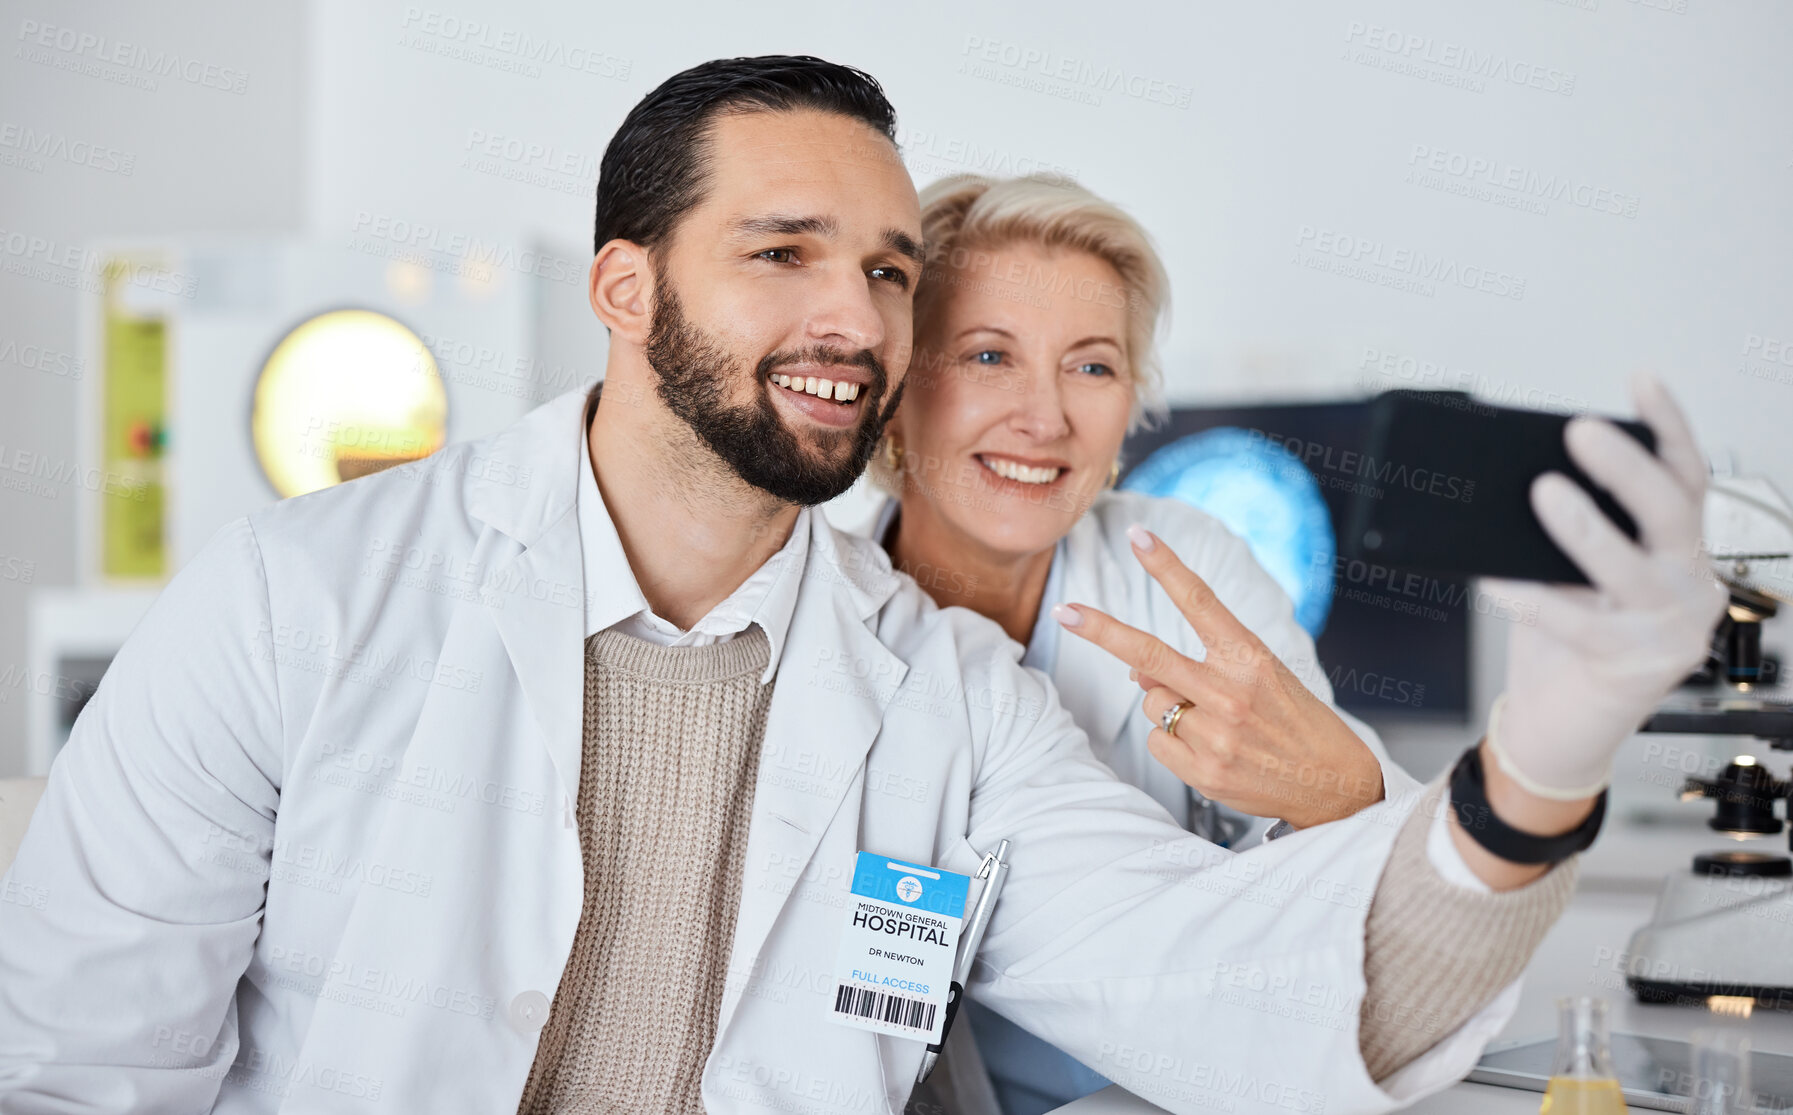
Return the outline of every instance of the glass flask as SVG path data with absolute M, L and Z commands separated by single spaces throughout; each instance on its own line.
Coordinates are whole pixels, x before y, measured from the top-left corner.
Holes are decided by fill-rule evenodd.
M 1692 1088 L 1690 1112 L 1694 1115 L 1745 1115 L 1755 1109 L 1755 1097 L 1751 1091 L 1750 1072 L 1751 1042 L 1747 1033 L 1735 1027 L 1697 1028 L 1692 1036 L 1691 1079 Z
M 1607 1001 L 1589 996 L 1571 996 L 1558 999 L 1559 1031 L 1549 1082 L 1540 1108 L 1540 1115 L 1625 1115 L 1627 1110 L 1611 1057 Z

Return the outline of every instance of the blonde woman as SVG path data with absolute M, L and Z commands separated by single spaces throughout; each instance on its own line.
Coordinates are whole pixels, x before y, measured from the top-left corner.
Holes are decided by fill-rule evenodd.
M 916 344 L 903 401 L 872 468 L 873 480 L 891 494 L 872 529 L 891 557 L 942 605 L 961 604 L 996 620 L 1025 650 L 1023 662 L 1049 675 L 1097 754 L 1122 778 L 1147 791 L 1190 831 L 1234 848 L 1260 840 L 1278 819 L 1297 829 L 1333 820 L 1418 783 L 1388 759 L 1372 729 L 1333 707 L 1331 689 L 1287 595 L 1223 524 L 1185 503 L 1114 490 L 1122 441 L 1147 415 L 1162 409 L 1161 380 L 1152 344 L 1167 296 L 1165 272 L 1144 230 L 1122 211 L 1067 180 L 1037 176 L 998 182 L 968 176 L 936 183 L 921 194 L 929 260 L 916 296 Z M 1217 598 L 1306 688 L 1283 710 L 1288 720 L 1216 746 L 1156 755 L 1151 722 L 1138 714 L 1142 688 L 1125 664 L 1089 641 L 1062 635 L 1052 609 L 1065 601 L 1089 604 L 1199 660 L 1211 653 L 1133 553 L 1135 538 L 1160 539 L 1212 588 Z M 973 1001 L 968 1016 L 1005 1115 L 1046 1111 L 1105 1085 L 1107 1080 Z M 1257 648 L 1243 644 L 1218 648 L 1227 656 L 1249 656 Z
M 904 398 L 871 472 L 888 493 L 873 535 L 940 605 L 964 605 L 998 622 L 1022 649 L 1022 662 L 1047 674 L 1099 757 L 1196 834 L 1233 847 L 1344 817 L 1381 798 L 1418 790 L 1365 725 L 1340 710 L 1288 597 L 1241 541 L 1211 516 L 1179 502 L 1112 490 L 1126 433 L 1164 405 L 1153 341 L 1167 298 L 1165 272 L 1142 228 L 1122 211 L 1066 179 L 961 177 L 934 184 L 921 194 L 929 260 L 915 299 L 915 349 Z M 1617 746 L 1699 655 L 1718 599 L 1676 548 L 1695 536 L 1705 469 L 1684 418 L 1659 385 L 1641 381 L 1635 397 L 1663 447 L 1656 459 L 1604 422 L 1571 422 L 1566 439 L 1571 456 L 1647 525 L 1638 544 L 1620 535 L 1567 479 L 1547 475 L 1534 484 L 1531 501 L 1541 523 L 1598 586 L 1575 593 L 1536 587 L 1545 610 L 1509 640 L 1508 684 L 1478 761 L 1523 785 L 1573 786 L 1586 799 Z M 1104 1078 L 971 1000 L 968 1018 L 1004 1115 L 1032 1115 L 1101 1087 Z M 1483 853 L 1439 818 L 1426 856 L 1451 884 L 1486 890 L 1466 864 Z M 990 1101 L 980 1073 L 960 1063 L 952 1075 L 959 1095 Z M 1593 707 L 1586 694 L 1609 689 L 1620 696 Z M 1550 788 L 1549 803 L 1574 796 Z

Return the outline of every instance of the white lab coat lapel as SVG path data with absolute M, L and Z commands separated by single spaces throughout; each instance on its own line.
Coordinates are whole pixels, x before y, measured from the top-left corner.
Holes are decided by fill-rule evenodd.
M 1066 630 L 1059 636 L 1057 658 L 1051 675 L 1063 705 L 1089 737 L 1096 756 L 1106 761 L 1108 750 L 1118 736 L 1128 714 L 1136 709 L 1142 691 L 1128 681 L 1127 666 L 1096 645 Z M 1083 603 L 1113 614 L 1118 605 L 1129 597 L 1125 575 L 1106 547 L 1094 515 L 1084 515 L 1066 538 L 1063 599 L 1067 603 Z
M 811 539 L 797 602 L 781 653 L 766 725 L 729 972 L 739 974 L 751 972 L 781 911 L 824 835 L 843 808 L 857 812 L 863 792 L 865 758 L 879 732 L 885 711 L 907 674 L 908 666 L 875 635 L 869 620 L 898 586 L 893 573 L 844 565 L 825 517 L 818 512 L 811 515 Z M 744 991 L 743 979 L 733 978 L 726 987 L 718 1020 L 719 1045 Z M 798 763 L 807 774 L 802 780 L 779 776 Z
M 492 616 L 561 782 L 566 801 L 577 796 L 583 739 L 584 640 L 583 571 L 576 516 L 569 512 L 524 552 L 499 565 L 490 575 L 490 582 L 500 590 L 491 595 Z
M 523 552 L 493 561 L 481 590 L 562 784 L 562 809 L 578 793 L 583 732 L 584 592 L 603 590 L 603 586 L 585 586 L 576 508 L 578 468 L 588 467 L 584 447 L 571 453 L 569 442 L 582 442 L 585 393 L 574 390 L 531 413 L 498 435 L 487 458 L 472 457 L 467 466 L 476 471 L 468 504 L 472 513 L 523 545 Z

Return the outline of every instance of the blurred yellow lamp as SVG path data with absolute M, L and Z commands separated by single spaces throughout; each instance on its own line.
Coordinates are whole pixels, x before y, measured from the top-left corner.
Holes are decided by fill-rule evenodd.
M 447 394 L 432 352 L 414 332 L 388 316 L 368 310 L 335 310 L 312 317 L 286 334 L 262 366 L 256 387 L 252 419 L 253 444 L 265 474 L 281 497 L 304 494 L 429 455 L 442 446 L 446 431 Z

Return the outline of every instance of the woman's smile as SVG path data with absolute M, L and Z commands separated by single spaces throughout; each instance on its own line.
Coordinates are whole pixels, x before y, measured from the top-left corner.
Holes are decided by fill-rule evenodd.
M 1030 489 L 1042 489 L 1054 484 L 1071 471 L 1068 466 L 1054 462 L 1031 462 L 1025 459 L 993 453 L 975 453 L 972 457 L 981 464 L 984 470 L 998 478 Z

